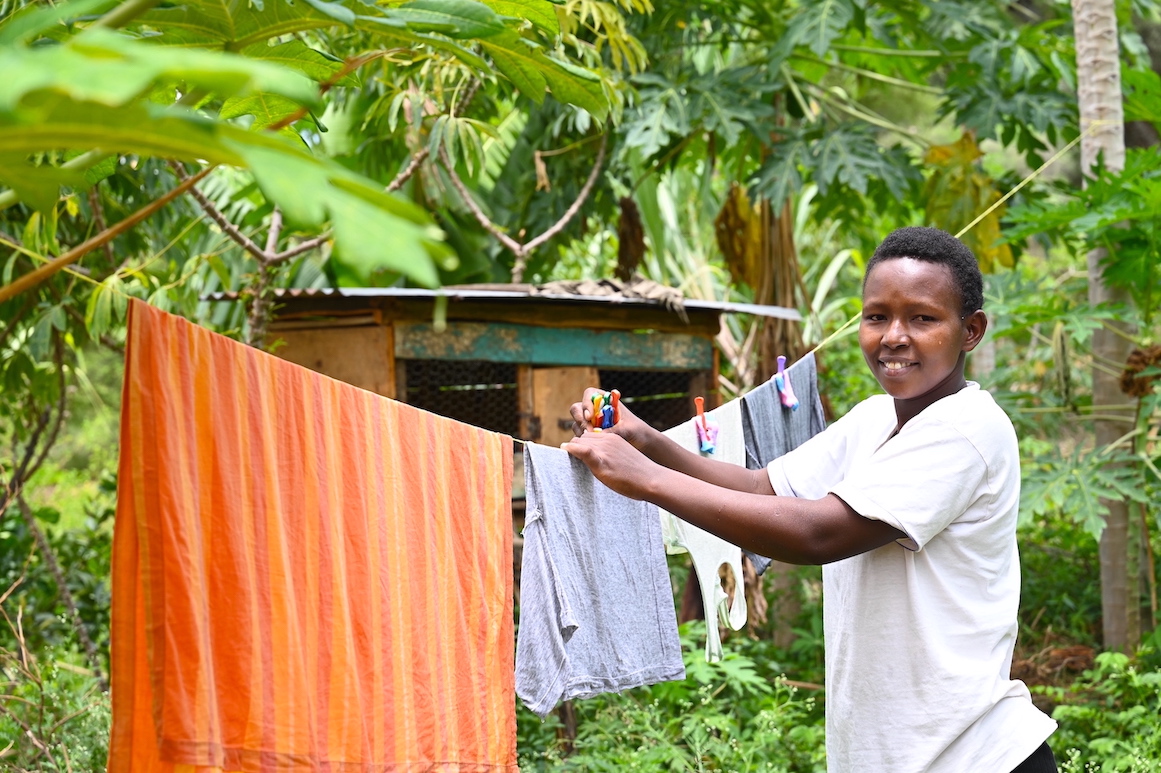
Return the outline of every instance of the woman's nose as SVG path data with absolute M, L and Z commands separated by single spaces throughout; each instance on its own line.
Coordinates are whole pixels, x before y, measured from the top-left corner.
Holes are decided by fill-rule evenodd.
M 897 347 L 905 344 L 909 342 L 909 330 L 905 320 L 896 319 L 889 321 L 883 335 L 883 341 L 885 345 L 892 347 Z

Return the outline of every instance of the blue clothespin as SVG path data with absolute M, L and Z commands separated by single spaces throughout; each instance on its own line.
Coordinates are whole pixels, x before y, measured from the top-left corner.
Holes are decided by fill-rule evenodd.
M 614 424 L 614 407 L 609 404 L 605 404 L 601 410 L 601 428 L 606 429 L 612 427 Z

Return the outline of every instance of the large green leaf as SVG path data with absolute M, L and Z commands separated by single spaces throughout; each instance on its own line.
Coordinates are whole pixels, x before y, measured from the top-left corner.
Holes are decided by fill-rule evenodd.
M 489 63 L 457 40 L 478 40 L 497 68 L 522 93 L 540 103 L 548 92 L 559 100 L 583 108 L 602 121 L 610 108 L 600 80 L 593 72 L 547 55 L 535 42 L 521 37 L 497 12 L 529 11 L 538 26 L 549 25 L 556 12 L 530 1 L 502 3 L 497 10 L 474 0 L 418 0 L 383 10 L 378 14 L 362 13 L 353 18 L 354 27 L 375 36 L 377 45 L 386 42 L 409 47 L 424 46 L 447 53 L 474 69 L 485 72 L 492 69 Z M 212 47 L 261 55 L 260 44 L 286 34 L 335 25 L 335 18 L 303 3 L 291 5 L 283 0 L 265 1 L 260 9 L 242 0 L 187 0 L 178 6 L 153 10 L 141 19 L 160 34 L 150 40 L 176 47 Z M 305 68 L 301 48 L 284 63 L 319 79 L 316 73 Z M 316 58 L 309 63 L 316 68 L 320 63 Z
M 230 98 L 225 100 L 219 113 L 219 119 L 229 119 L 251 114 L 254 118 L 253 129 L 265 129 L 283 121 L 297 112 L 300 108 L 298 104 L 281 96 L 264 93 Z
M 1139 70 L 1125 69 L 1122 75 L 1125 90 L 1124 107 L 1124 117 L 1126 121 L 1148 121 L 1156 127 L 1161 125 L 1161 76 L 1154 70 Z
M 0 69 L 5 75 L 0 81 L 0 111 L 14 111 L 25 99 L 39 91 L 52 90 L 79 102 L 95 102 L 111 106 L 124 105 L 150 92 L 159 84 L 176 83 L 185 88 L 198 88 L 222 97 L 261 92 L 277 94 L 305 105 L 318 105 L 319 99 L 316 85 L 301 74 L 275 65 L 238 56 L 191 50 L 160 48 L 108 31 L 92 29 L 64 44 L 31 48 L 15 47 L 0 49 Z
M 231 142 L 254 174 L 265 195 L 279 205 L 289 222 L 311 226 L 330 220 L 335 236 L 336 256 L 365 283 L 376 270 L 389 269 L 405 274 L 428 287 L 439 284 L 432 257 L 439 252 L 438 240 L 441 235 L 422 210 L 413 204 L 385 193 L 344 168 L 272 143 Z
M 0 161 L 21 158 L 45 150 L 95 147 L 110 151 L 240 166 L 251 169 L 265 197 L 283 210 L 288 221 L 307 229 L 319 229 L 329 222 L 333 228 L 337 254 L 362 278 L 377 268 L 390 268 L 429 286 L 438 283 L 432 257 L 440 255 L 439 232 L 419 207 L 384 193 L 379 185 L 329 161 L 312 155 L 279 136 L 251 131 L 175 108 L 164 108 L 144 102 L 112 107 L 96 103 L 77 103 L 48 89 L 22 103 L 20 112 L 0 112 Z M 51 210 L 61 183 L 69 183 L 58 168 L 3 165 L 0 176 L 24 198 Z
M 275 63 L 300 72 L 315 81 L 344 86 L 359 86 L 359 79 L 355 73 L 347 73 L 336 79 L 345 66 L 343 61 L 311 48 L 301 41 L 296 39 L 271 46 L 264 42 L 253 44 L 242 49 L 239 53 L 246 57 Z
M 501 15 L 526 19 L 536 26 L 554 36 L 561 34 L 555 5 L 547 0 L 481 0 L 488 6 Z
M 124 152 L 150 156 L 202 159 L 213 164 L 242 165 L 242 158 L 220 140 L 223 135 L 232 133 L 247 134 L 242 129 L 207 119 L 185 111 L 167 110 L 145 103 L 111 106 L 90 102 L 76 102 L 63 95 L 46 91 L 24 100 L 17 111 L 0 111 L 0 153 L 31 155 L 43 151 L 99 148 L 112 152 Z
M 416 0 L 386 12 L 389 17 L 403 21 L 413 30 L 419 32 L 438 32 L 453 38 L 465 39 L 490 37 L 505 32 L 507 28 L 501 18 L 488 6 L 473 0 Z
M 514 32 L 509 31 L 483 40 L 479 43 L 492 58 L 498 70 L 511 80 L 521 93 L 539 103 L 543 102 L 546 90 L 559 100 L 585 109 L 598 120 L 604 120 L 609 106 L 599 79 L 594 73 L 548 56 L 534 44 Z
M 691 130 L 685 95 L 682 87 L 654 73 L 643 73 L 633 78 L 638 90 L 638 105 L 625 125 L 624 145 L 629 148 L 639 148 L 645 158 L 651 157 L 670 144 L 673 138 L 687 136 Z
M 0 46 L 29 42 L 37 38 L 52 36 L 76 19 L 94 13 L 98 13 L 115 4 L 119 0 L 77 0 L 73 2 L 46 6 L 30 4 L 16 10 L 0 20 Z
M 335 17 L 304 2 L 291 3 L 284 0 L 268 0 L 260 5 L 244 0 L 183 0 L 180 4 L 152 10 L 137 19 L 161 33 L 155 40 L 163 44 L 179 46 L 214 47 L 234 51 L 284 35 L 332 26 L 339 22 Z
M 412 32 L 402 20 L 378 16 L 359 16 L 356 21 L 356 28 L 376 36 L 378 43 L 394 42 L 402 46 L 428 46 L 436 50 L 448 53 L 470 67 L 486 72 L 491 69 L 486 61 L 457 42 L 436 35 Z
M 855 16 L 855 8 L 852 0 L 820 0 L 803 4 L 786 32 L 788 38 L 800 44 L 805 44 L 819 57 L 826 55 L 832 42 L 842 34 Z

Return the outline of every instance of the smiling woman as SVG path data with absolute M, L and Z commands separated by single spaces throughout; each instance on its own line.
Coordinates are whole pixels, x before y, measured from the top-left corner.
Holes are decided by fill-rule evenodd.
M 619 423 L 598 433 L 588 431 L 565 445 L 607 485 L 625 496 L 651 501 L 685 520 L 750 551 L 788 562 L 823 564 L 828 770 L 884 773 L 1024 771 L 1031 754 L 1048 771 L 1056 767 L 1045 741 L 1056 725 L 1033 705 L 1026 685 L 1010 678 L 1020 586 L 1015 534 L 1020 482 L 1018 442 L 1010 421 L 988 393 L 964 379 L 965 354 L 980 343 L 987 326 L 982 307 L 982 279 L 973 253 L 951 235 L 933 228 L 904 228 L 891 233 L 868 262 L 860 340 L 866 361 L 887 394 L 873 395 L 819 434 L 761 470 L 748 470 L 686 452 L 624 409 Z M 591 404 L 584 399 L 572 406 L 572 417 L 583 430 L 592 426 Z
M 982 308 L 978 267 L 973 282 L 969 270 L 966 283 L 959 262 L 968 261 L 975 268 L 975 257 L 953 237 L 935 229 L 902 229 L 908 238 L 889 236 L 872 257 L 866 272 L 862 318 L 859 331 L 860 346 L 874 378 L 895 401 L 899 422 L 896 430 L 934 401 L 963 389 L 965 356 L 981 342 L 988 323 Z M 953 243 L 951 247 L 932 237 L 929 232 L 941 234 Z

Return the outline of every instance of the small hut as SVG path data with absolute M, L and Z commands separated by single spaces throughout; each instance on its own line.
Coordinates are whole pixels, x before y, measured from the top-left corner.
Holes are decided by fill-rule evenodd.
M 349 288 L 283 291 L 278 297 L 268 336 L 275 355 L 339 379 L 432 412 L 521 439 L 556 445 L 572 436 L 568 409 L 588 386 L 619 390 L 632 412 L 659 429 L 667 429 L 693 416 L 693 396 L 704 395 L 708 406 L 717 404 L 718 358 L 714 344 L 722 313 L 735 312 L 798 320 L 797 311 L 780 307 L 688 300 L 675 303 L 641 297 L 550 292 L 528 285 L 446 287 L 439 290 L 399 288 Z

